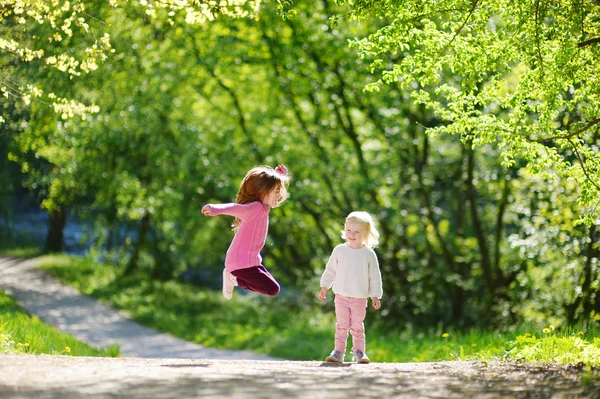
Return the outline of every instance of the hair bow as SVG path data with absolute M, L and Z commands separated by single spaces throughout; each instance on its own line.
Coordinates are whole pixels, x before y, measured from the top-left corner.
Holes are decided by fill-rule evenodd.
M 275 169 L 275 172 L 283 176 L 287 176 L 288 172 L 288 171 L 287 167 L 283 164 L 279 164 Z

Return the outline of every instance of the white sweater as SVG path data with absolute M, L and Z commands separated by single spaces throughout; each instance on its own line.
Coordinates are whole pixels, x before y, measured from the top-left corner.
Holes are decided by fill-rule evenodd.
M 351 248 L 346 242 L 335 247 L 330 257 L 320 281 L 320 287 L 329 289 L 333 284 L 333 293 L 354 298 L 382 297 L 382 281 L 378 261 L 375 253 L 373 249 L 367 246 L 357 249 Z

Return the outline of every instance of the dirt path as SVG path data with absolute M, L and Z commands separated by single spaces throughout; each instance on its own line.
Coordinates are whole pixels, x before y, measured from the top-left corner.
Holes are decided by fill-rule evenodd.
M 7 398 L 192 398 L 340 398 L 483 398 L 600 398 L 600 385 L 587 382 L 577 371 L 566 367 L 526 366 L 498 363 L 459 362 L 386 364 L 359 365 L 346 363 L 338 367 L 319 362 L 256 361 L 119 358 L 94 358 L 36 355 L 0 355 L 0 397 Z
M 339 366 L 318 362 L 276 361 L 245 351 L 220 351 L 202 347 L 147 328 L 128 320 L 126 316 L 61 284 L 55 279 L 37 269 L 35 262 L 0 257 L 0 287 L 14 297 L 28 310 L 46 322 L 94 346 L 120 345 L 124 358 L 101 358 L 35 355 L 0 355 L 0 398 L 187 398 L 191 397 L 212 398 L 369 398 L 600 398 L 600 382 L 597 377 L 587 377 L 576 369 L 567 367 L 493 363 L 461 362 L 382 364 L 359 365 L 348 363 Z
M 16 299 L 23 308 L 59 330 L 70 334 L 79 340 L 93 346 L 102 348 L 118 343 L 123 356 L 150 358 L 227 359 L 275 360 L 269 357 L 248 351 L 234 351 L 213 349 L 182 340 L 146 327 L 132 321 L 123 313 L 113 309 L 88 296 L 79 294 L 74 288 L 62 285 L 57 279 L 38 269 L 36 259 L 27 260 L 0 256 L 0 288 Z

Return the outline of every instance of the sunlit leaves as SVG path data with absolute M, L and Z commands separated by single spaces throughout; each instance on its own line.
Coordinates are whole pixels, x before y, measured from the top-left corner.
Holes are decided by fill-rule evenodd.
M 359 56 L 372 62 L 371 68 L 378 80 L 365 86 L 367 91 L 376 91 L 381 84 L 399 84 L 406 88 L 416 88 L 413 99 L 433 110 L 448 125 L 431 132 L 456 134 L 471 138 L 476 146 L 497 142 L 506 165 L 510 165 L 517 159 L 528 159 L 531 169 L 548 177 L 555 173 L 562 180 L 575 179 L 582 188 L 580 202 L 588 206 L 585 218 L 588 222 L 598 214 L 596 204 L 600 199 L 600 180 L 595 172 L 600 169 L 597 157 L 585 149 L 596 152 L 598 126 L 581 129 L 600 116 L 600 73 L 597 67 L 600 62 L 600 54 L 592 39 L 600 37 L 600 5 L 594 2 L 571 3 L 548 1 L 470 1 L 456 0 L 430 1 L 376 2 L 364 1 L 338 1 L 350 6 L 353 17 L 359 20 L 379 18 L 385 22 L 383 27 L 367 36 L 351 41 L 359 51 Z M 567 135 L 578 136 L 570 143 L 565 143 L 556 138 Z M 571 157 L 572 152 L 586 155 Z M 437 94 L 429 96 L 418 91 Z
M 8 56 L 0 63 L 3 67 L 7 64 L 12 69 L 20 63 L 38 64 L 46 68 L 55 68 L 65 74 L 65 79 L 72 79 L 96 70 L 109 55 L 114 52 L 105 22 L 97 13 L 96 4 L 92 2 L 73 2 L 66 0 L 0 0 L 0 53 Z M 261 0 L 178 0 L 160 1 L 146 0 L 139 2 L 131 2 L 126 0 L 121 2 L 111 1 L 109 6 L 114 8 L 131 4 L 142 7 L 148 16 L 154 18 L 167 18 L 171 25 L 176 14 L 183 14 L 185 22 L 191 24 L 202 24 L 212 21 L 220 15 L 237 18 L 255 18 Z M 9 101 L 21 101 L 28 106 L 31 98 L 24 89 L 24 78 L 16 72 L 11 73 L 7 68 L 0 78 L 0 91 Z M 52 98 L 40 94 L 38 97 L 54 107 L 64 117 L 75 115 L 85 116 L 94 112 L 96 108 L 71 99 L 56 103 Z M 166 10 L 167 15 L 157 14 L 160 10 Z M 78 48 L 72 47 L 73 43 L 77 43 Z
M 94 18 L 90 16 L 86 3 L 72 3 L 68 1 L 41 1 L 1 0 L 0 5 L 0 30 L 2 34 L 0 41 L 0 51 L 5 69 L 0 79 L 0 89 L 9 102 L 21 102 L 28 107 L 33 99 L 53 108 L 65 118 L 77 115 L 84 117 L 90 113 L 97 111 L 97 107 L 74 100 L 46 94 L 37 82 L 35 91 L 31 91 L 31 85 L 25 82 L 34 82 L 25 70 L 26 66 L 53 68 L 64 73 L 64 79 L 70 79 L 92 71 L 113 51 L 108 34 L 91 30 L 88 20 Z M 76 49 L 69 46 L 73 37 L 79 35 L 87 38 L 77 42 L 83 45 Z
M 177 13 L 183 13 L 186 23 L 193 24 L 203 24 L 214 20 L 221 15 L 236 18 L 255 18 L 262 0 L 171 0 L 165 1 L 143 0 L 138 3 L 144 7 L 146 14 L 152 17 L 157 17 L 157 10 L 164 9 L 168 10 L 168 16 L 172 17 Z

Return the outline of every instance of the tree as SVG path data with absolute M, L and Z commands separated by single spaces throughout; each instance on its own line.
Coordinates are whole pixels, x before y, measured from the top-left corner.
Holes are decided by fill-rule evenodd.
M 94 72 L 64 80 L 62 71 L 30 65 L 20 70 L 22 79 L 40 82 L 40 89 L 99 105 L 98 114 L 64 120 L 43 103 L 14 108 L 10 121 L 25 120 L 13 142 L 21 152 L 14 151 L 29 182 L 43 192 L 46 209 L 62 206 L 94 216 L 98 246 L 91 252 L 105 259 L 119 259 L 124 270 L 163 279 L 194 275 L 209 280 L 220 273 L 226 249 L 233 235 L 228 218 L 205 218 L 198 211 L 205 202 L 232 202 L 245 170 L 257 164 L 287 163 L 293 176 L 290 198 L 282 208 L 273 209 L 264 260 L 286 287 L 308 292 L 306 303 L 314 303 L 314 290 L 331 249 L 339 242 L 344 218 L 351 210 L 367 210 L 375 216 L 383 236 L 377 251 L 384 274 L 385 299 L 380 317 L 389 327 L 440 322 L 462 326 L 564 315 L 575 321 L 598 308 L 597 231 L 572 220 L 586 208 L 573 202 L 581 190 L 576 180 L 545 183 L 524 168 L 530 160 L 515 157 L 510 168 L 501 165 L 503 147 L 478 141 L 479 130 L 470 135 L 431 134 L 449 126 L 444 109 L 427 106 L 447 103 L 448 89 L 437 91 L 422 79 L 407 87 L 402 79 L 379 84 L 376 92 L 364 93 L 365 84 L 373 81 L 368 60 L 357 59 L 347 40 L 387 26 L 387 20 L 367 19 L 360 26 L 344 18 L 333 27 L 329 21 L 342 13 L 327 0 L 312 0 L 285 14 L 285 20 L 271 7 L 260 8 L 259 18 L 221 18 L 200 29 L 185 22 L 186 14 L 160 9 L 150 16 L 144 4 L 98 5 L 94 14 L 105 22 L 115 53 Z M 451 88 L 463 88 L 464 80 L 449 68 L 440 68 L 434 77 Z M 488 117 L 507 122 L 513 110 L 497 107 L 486 111 Z M 62 46 L 78 49 L 86 42 L 83 36 L 62 40 Z M 474 96 L 489 89 L 490 81 L 477 82 Z M 545 290 L 549 278 L 561 295 L 550 296 Z M 403 57 L 417 56 L 419 51 L 411 47 Z M 564 289 L 571 284 L 581 296 Z M 519 79 L 519 69 L 509 75 Z
M 23 0 L 0 0 L 0 93 L 6 100 L 1 104 L 5 111 L 9 108 L 8 104 L 15 101 L 28 105 L 34 100 L 52 107 L 64 120 L 76 115 L 82 116 L 99 111 L 95 104 L 89 104 L 51 92 L 44 92 L 36 80 L 28 81 L 22 79 L 15 71 L 21 64 L 31 64 L 43 69 L 50 68 L 64 72 L 64 79 L 71 79 L 97 70 L 102 62 L 114 51 L 110 42 L 111 38 L 107 32 L 96 2 L 89 1 L 75 2 L 56 0 L 27 1 Z M 149 17 L 162 17 L 173 25 L 173 18 L 177 15 L 183 15 L 187 24 L 202 24 L 213 20 L 220 15 L 238 18 L 254 17 L 261 0 L 225 0 L 217 2 L 208 0 L 186 1 L 149 1 L 143 2 L 144 13 Z M 81 38 L 75 41 L 78 47 L 62 45 L 64 41 L 74 37 Z M 110 6 L 116 9 L 120 6 L 118 0 L 110 0 Z M 127 6 L 130 1 L 124 0 L 121 5 Z M 6 119 L 0 115 L 0 124 Z
M 429 134 L 455 134 L 476 147 L 494 142 L 500 149 L 504 166 L 512 166 L 519 159 L 525 159 L 528 169 L 548 180 L 575 181 L 580 190 L 577 201 L 586 207 L 581 219 L 592 225 L 600 213 L 600 157 L 597 152 L 600 124 L 600 72 L 596 66 L 600 63 L 600 5 L 597 1 L 559 2 L 548 0 L 525 1 L 497 0 L 483 2 L 478 0 L 407 1 L 377 0 L 339 1 L 335 3 L 349 5 L 351 18 L 358 20 L 378 19 L 385 25 L 367 36 L 351 41 L 358 49 L 360 58 L 369 59 L 375 80 L 366 86 L 367 91 L 378 91 L 382 85 L 398 83 L 404 88 L 413 90 L 411 99 L 434 111 L 444 123 L 428 129 Z M 454 79 L 445 79 L 450 73 Z
M 46 242 L 49 249 L 59 251 L 62 247 L 62 235 L 67 215 L 65 207 L 73 202 L 76 195 L 82 196 L 86 193 L 79 181 L 64 177 L 68 174 L 73 175 L 73 166 L 63 169 L 53 167 L 68 162 L 64 152 L 57 151 L 57 144 L 47 139 L 61 136 L 53 127 L 42 107 L 54 111 L 63 122 L 77 115 L 83 120 L 100 110 L 93 98 L 93 88 L 82 85 L 87 75 L 98 70 L 114 51 L 110 35 L 111 27 L 106 23 L 114 13 L 118 15 L 123 9 L 136 8 L 141 11 L 136 17 L 140 20 L 159 20 L 169 26 L 174 24 L 173 20 L 177 18 L 185 24 L 195 25 L 214 20 L 218 16 L 241 18 L 253 17 L 260 2 L 252 0 L 226 0 L 216 4 L 211 1 L 147 1 L 142 5 L 124 0 L 120 6 L 115 0 L 105 5 L 96 2 L 42 1 L 0 0 L 0 101 L 2 134 L 17 137 L 21 131 L 14 126 L 29 125 L 25 137 L 18 137 L 21 154 L 32 152 L 43 157 L 43 169 L 31 170 L 29 181 L 35 186 L 39 186 L 45 199 L 43 205 L 49 212 L 49 227 Z M 40 131 L 34 132 L 28 120 L 29 114 L 21 111 L 30 108 L 33 102 L 40 106 L 36 110 L 36 116 L 41 120 L 33 123 Z M 31 163 L 14 153 L 10 154 L 12 159 L 20 162 L 22 169 L 30 170 Z M 46 159 L 54 160 L 48 163 Z

